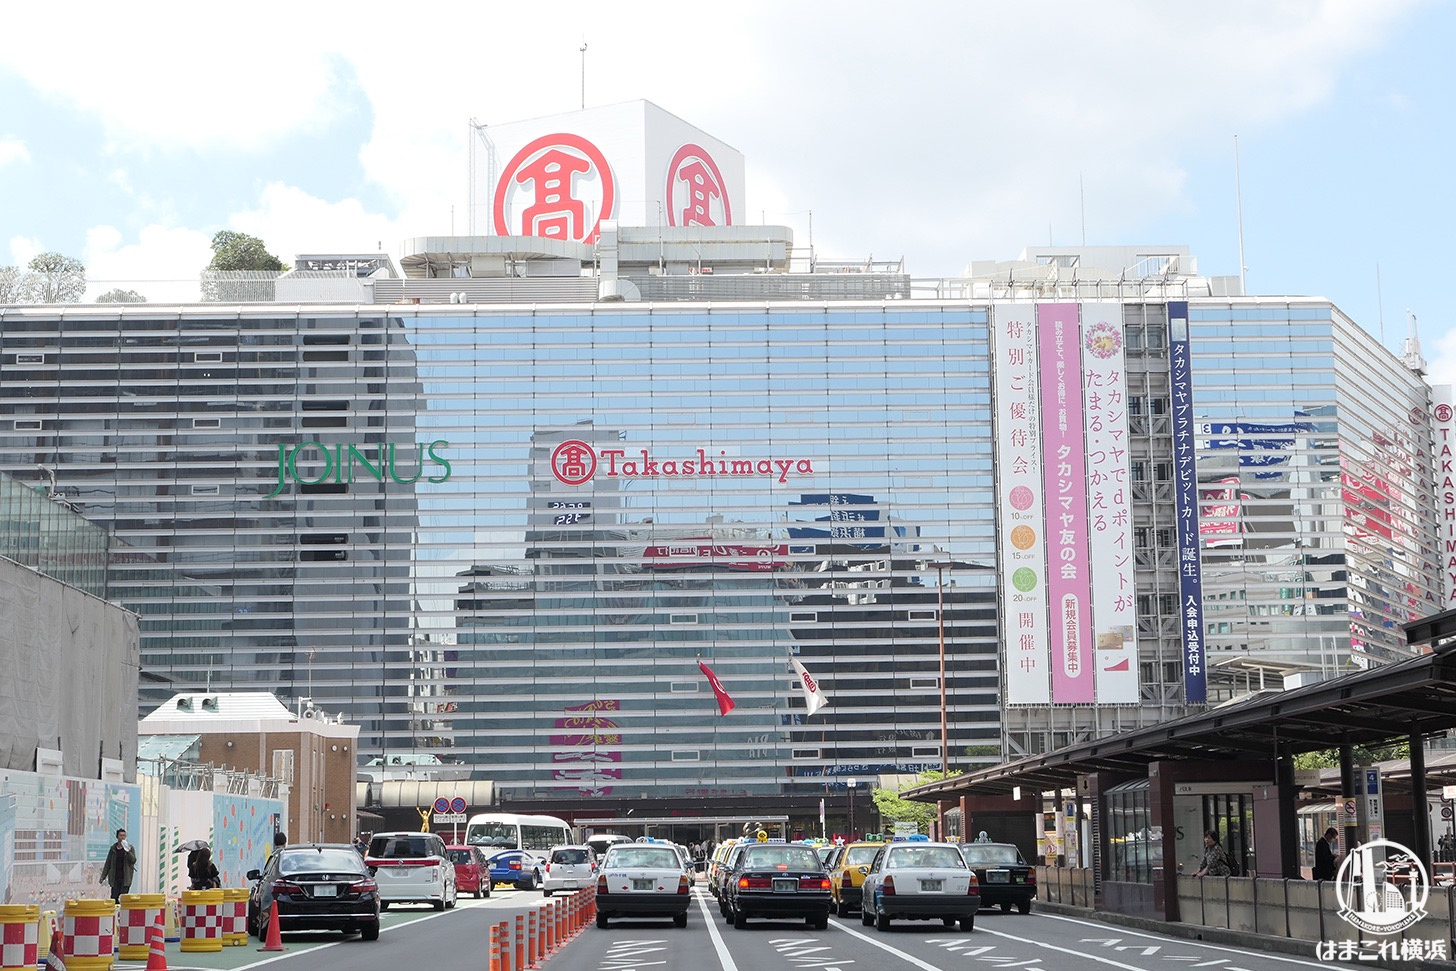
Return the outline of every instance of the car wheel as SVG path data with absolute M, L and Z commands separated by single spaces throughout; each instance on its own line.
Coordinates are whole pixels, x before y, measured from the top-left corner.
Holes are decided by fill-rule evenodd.
M 493 883 L 487 882 L 482 885 L 482 895 L 487 899 L 491 897 L 493 887 Z
M 606 914 L 599 912 L 596 917 L 596 926 L 600 929 L 606 929 L 608 926 L 608 918 Z
M 747 916 L 740 912 L 734 911 L 732 921 L 734 929 L 745 929 L 747 926 Z
M 877 931 L 883 932 L 888 930 L 890 926 L 890 918 L 886 915 L 882 913 L 877 913 L 875 917 L 875 926 Z
M 867 926 L 871 925 L 874 921 L 874 916 L 870 910 L 862 905 L 862 908 L 860 916 L 862 925 Z
M 434 909 L 437 911 L 443 912 L 446 908 L 446 901 L 442 899 L 440 900 L 431 902 Z
M 956 927 L 957 919 L 953 917 L 946 917 L 941 919 L 944 927 L 951 928 Z
M 478 900 L 482 898 L 482 892 L 478 887 L 474 892 L 474 898 Z
M 381 901 L 380 906 L 381 911 L 387 911 L 390 906 L 390 902 L 386 901 Z
M 551 897 L 553 893 L 551 889 L 543 887 L 543 896 L 547 897 Z
M 1000 904 L 1000 907 L 1003 913 L 1011 913 L 1014 904 L 1010 901 L 1005 901 Z
M 829 925 L 828 915 L 824 915 L 813 919 L 810 922 L 810 926 L 816 930 L 826 930 Z
M 687 928 L 688 918 L 687 913 L 673 915 L 673 923 L 676 928 Z
M 380 933 L 380 925 L 378 921 L 374 921 L 364 925 L 360 928 L 361 939 L 365 941 L 374 941 L 378 940 Z
M 964 932 L 970 932 L 974 930 L 974 916 L 968 916 L 960 919 L 960 929 Z
M 1018 902 L 1017 906 L 1019 914 L 1029 914 L 1031 910 L 1031 903 L 1030 899 L 1029 899 Z

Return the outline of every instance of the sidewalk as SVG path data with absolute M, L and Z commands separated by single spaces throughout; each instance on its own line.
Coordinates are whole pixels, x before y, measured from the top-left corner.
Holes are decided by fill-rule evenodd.
M 1167 922 L 1145 917 L 1096 910 L 1064 904 L 1047 902 L 1037 899 L 1033 905 L 1033 911 L 1092 920 L 1154 934 L 1295 956 L 1318 962 L 1314 942 L 1180 922 Z M 1344 965 L 1395 968 L 1404 971 L 1456 971 L 1456 961 L 1404 960 L 1365 960 L 1359 961 L 1329 962 L 1331 966 Z

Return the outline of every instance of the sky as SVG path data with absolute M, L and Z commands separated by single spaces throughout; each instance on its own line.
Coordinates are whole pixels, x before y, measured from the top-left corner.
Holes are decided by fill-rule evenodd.
M 903 4 L 744 0 L 722 5 L 640 2 L 473 3 L 419 8 L 361 0 L 348 4 L 83 3 L 9 6 L 0 58 L 0 268 L 55 250 L 85 263 L 92 297 L 119 286 L 158 302 L 194 300 L 213 234 L 223 228 L 259 236 L 286 263 L 302 252 L 399 252 L 405 239 L 465 232 L 470 223 L 470 120 L 492 125 L 646 98 L 745 153 L 748 220 L 787 225 L 824 260 L 903 259 L 912 277 L 958 277 L 971 260 L 1010 260 L 1032 245 L 1190 245 L 1201 275 L 1239 275 L 1240 216 L 1248 293 L 1324 296 L 1397 352 L 1415 320 L 1434 383 L 1456 383 L 1456 327 L 1445 242 L 1456 215 L 1450 172 L 1456 153 L 1456 4 L 1446 0 L 1241 0 L 1194 4 L 1147 0 L 907 0 Z

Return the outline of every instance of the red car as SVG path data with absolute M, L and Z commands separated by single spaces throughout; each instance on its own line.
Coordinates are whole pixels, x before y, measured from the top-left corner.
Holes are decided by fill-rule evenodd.
M 477 899 L 490 896 L 492 884 L 489 865 L 480 849 L 475 846 L 447 846 L 447 852 L 455 867 L 457 889 L 460 894 L 473 893 Z

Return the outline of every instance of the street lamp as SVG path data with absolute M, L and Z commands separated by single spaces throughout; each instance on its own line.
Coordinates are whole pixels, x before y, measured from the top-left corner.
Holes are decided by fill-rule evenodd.
M 941 750 L 941 770 L 943 778 L 948 775 L 948 741 L 946 689 L 945 645 L 943 582 L 943 571 L 953 566 L 952 562 L 942 561 L 935 561 L 926 565 L 936 568 L 937 575 L 937 606 L 940 712 Z
M 854 791 L 858 781 L 854 777 L 847 780 L 848 831 L 846 835 L 846 841 L 853 841 L 854 837 Z

